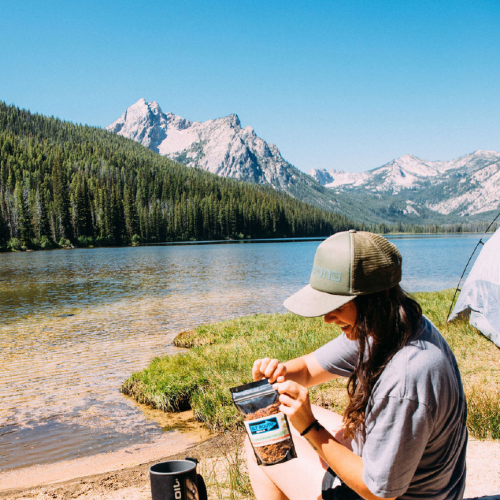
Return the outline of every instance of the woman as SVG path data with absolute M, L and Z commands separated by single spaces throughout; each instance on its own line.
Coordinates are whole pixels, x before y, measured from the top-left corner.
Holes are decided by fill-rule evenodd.
M 431 322 L 423 316 L 419 305 L 400 289 L 402 259 L 396 247 L 378 234 L 352 231 L 335 234 L 320 244 L 317 250 L 309 285 L 287 299 L 284 304 L 290 311 L 306 317 L 323 316 L 326 322 L 340 326 L 343 334 L 314 352 L 284 363 L 268 358 L 254 361 L 253 380 L 268 378 L 280 395 L 280 409 L 291 421 L 298 458 L 278 465 L 263 467 L 256 464 L 250 444 L 246 443 L 250 478 L 258 500 L 359 499 L 397 498 L 406 499 L 462 499 L 465 485 L 465 456 L 467 440 L 465 398 L 456 361 L 447 343 Z M 339 376 L 348 377 L 347 387 L 349 402 L 344 416 L 310 405 L 307 388 Z

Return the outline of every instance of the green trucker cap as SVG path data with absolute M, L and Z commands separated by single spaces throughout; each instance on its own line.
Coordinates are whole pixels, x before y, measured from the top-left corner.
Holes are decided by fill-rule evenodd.
M 401 281 L 402 258 L 396 246 L 380 235 L 362 231 L 351 230 L 344 232 L 337 233 L 323 241 L 317 248 L 309 284 L 284 301 L 284 306 L 292 312 L 305 317 L 314 317 L 324 315 L 340 307 L 358 296 L 382 291 L 393 287 Z

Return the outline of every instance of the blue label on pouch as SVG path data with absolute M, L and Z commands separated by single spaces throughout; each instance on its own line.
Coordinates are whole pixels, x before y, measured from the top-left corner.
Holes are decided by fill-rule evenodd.
M 272 431 L 280 428 L 278 421 L 276 417 L 272 417 L 265 420 L 254 423 L 249 423 L 248 426 L 251 434 L 254 435 Z
M 271 445 L 289 438 L 290 434 L 284 413 L 279 412 L 266 417 L 263 417 L 249 421 L 244 421 L 249 437 L 254 447 Z

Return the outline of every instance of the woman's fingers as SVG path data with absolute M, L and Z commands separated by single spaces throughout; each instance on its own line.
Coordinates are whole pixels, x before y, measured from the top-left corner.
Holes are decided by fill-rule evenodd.
M 309 393 L 308 389 L 293 381 L 286 381 L 282 383 L 276 383 L 272 387 L 280 393 L 279 399 L 280 403 L 280 411 L 287 415 L 294 427 L 301 432 L 315 419 L 311 409 L 309 398 Z
M 285 378 L 286 372 L 286 368 L 282 363 L 281 365 L 277 359 L 266 358 L 255 360 L 252 369 L 252 376 L 255 381 L 260 380 L 264 378 L 269 378 L 270 383 L 274 383 L 279 377 Z
M 273 385 L 273 388 L 279 392 L 280 394 L 279 400 L 282 405 L 288 406 L 292 408 L 298 408 L 305 404 L 309 407 L 309 393 L 308 389 L 295 382 L 291 381 L 287 381 L 282 383 L 277 383 Z
M 273 363 L 273 368 L 272 372 L 268 374 L 268 370 L 266 370 L 266 377 L 269 378 L 269 382 L 272 383 L 276 382 L 279 378 L 283 381 L 285 381 L 286 373 L 287 373 L 285 365 L 278 362 L 278 360 L 272 360 L 276 363 Z
M 255 381 L 265 378 L 264 372 L 266 367 L 270 360 L 269 358 L 263 358 L 265 359 L 261 359 L 255 360 L 252 369 L 252 376 Z
M 300 401 L 289 396 L 285 394 L 281 394 L 279 398 L 280 403 L 288 407 L 293 408 L 300 406 Z
M 280 362 L 276 359 L 271 359 L 267 365 L 267 366 L 264 371 L 264 376 L 269 379 L 272 377 Z M 272 382 L 271 379 L 270 382 Z
M 296 399 L 301 395 L 303 396 L 308 394 L 308 390 L 304 387 L 293 381 L 289 380 L 281 383 L 275 383 L 272 387 L 276 390 L 281 394 L 286 394 Z

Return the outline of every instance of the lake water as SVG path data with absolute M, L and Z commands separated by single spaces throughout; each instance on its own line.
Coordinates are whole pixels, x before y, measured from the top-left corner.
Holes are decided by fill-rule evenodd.
M 153 357 L 180 352 L 170 343 L 179 332 L 203 324 L 250 314 L 284 312 L 283 300 L 308 282 L 317 241 L 250 243 L 90 249 L 63 251 L 0 254 L 0 309 L 2 320 L 0 328 L 0 471 L 41 463 L 53 462 L 122 448 L 132 444 L 156 439 L 162 432 L 158 424 L 146 417 L 131 400 L 119 393 L 120 384 L 134 372 L 146 367 Z M 408 291 L 432 291 L 455 288 L 472 251 L 479 240 L 479 235 L 456 236 L 407 236 L 390 238 L 398 247 L 403 257 L 403 287 Z

